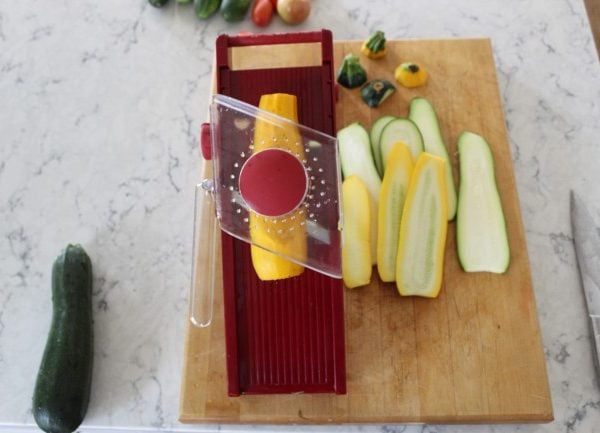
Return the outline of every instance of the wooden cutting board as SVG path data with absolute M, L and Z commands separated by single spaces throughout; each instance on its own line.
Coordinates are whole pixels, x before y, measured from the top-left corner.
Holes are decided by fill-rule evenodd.
M 360 99 L 359 91 L 340 88 L 337 115 L 338 128 L 357 120 L 367 127 L 382 114 L 405 115 L 411 98 L 418 95 L 426 96 L 436 108 L 458 181 L 456 139 L 464 129 L 483 135 L 491 146 L 496 166 L 496 176 L 507 224 L 511 254 L 511 264 L 506 274 L 466 273 L 461 270 L 456 253 L 454 222 L 449 225 L 443 286 L 438 299 L 400 298 L 393 284 L 380 283 L 374 269 L 372 283 L 367 287 L 346 291 L 345 303 L 346 323 L 347 395 L 319 394 L 227 397 L 226 392 L 225 355 L 221 287 L 216 288 L 213 323 L 207 328 L 196 328 L 188 321 L 180 407 L 180 421 L 188 423 L 391 423 L 421 422 L 434 423 L 477 422 L 546 422 L 553 419 L 552 407 L 525 239 L 491 45 L 488 39 L 389 41 L 386 58 L 373 61 L 360 56 L 370 78 L 386 78 L 392 82 L 394 67 L 404 61 L 416 61 L 426 66 L 431 77 L 425 87 L 412 90 L 401 88 L 377 109 L 368 108 Z M 359 53 L 360 42 L 335 42 L 336 69 L 347 52 Z M 206 264 L 206 257 L 200 256 L 198 266 Z M 286 55 L 295 56 L 291 49 Z

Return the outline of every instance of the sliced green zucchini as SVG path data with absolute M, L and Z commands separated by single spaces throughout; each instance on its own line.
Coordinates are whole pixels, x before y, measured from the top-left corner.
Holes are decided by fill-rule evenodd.
M 446 166 L 445 174 L 446 178 L 446 186 L 448 190 L 448 219 L 452 220 L 456 213 L 457 198 L 456 194 L 456 190 L 453 178 L 452 166 L 448 154 L 447 148 L 444 142 L 435 110 L 428 100 L 423 97 L 414 97 L 410 104 L 409 113 L 409 118 L 414 121 L 422 135 L 424 144 L 424 151 L 438 156 L 444 159 Z
M 381 157 L 384 173 L 388 157 L 394 146 L 398 141 L 405 143 L 409 148 L 414 161 L 418 158 L 419 154 L 423 151 L 423 138 L 418 128 L 414 122 L 409 119 L 403 118 L 397 118 L 385 126 L 381 134 L 380 141 L 380 147 Z
M 349 289 L 369 284 L 372 272 L 370 238 L 371 215 L 370 210 L 370 197 L 366 186 L 358 176 L 353 175 L 346 178 L 342 185 L 342 195 L 344 219 L 342 251 L 342 274 L 344 283 Z
M 460 184 L 457 217 L 457 246 L 460 263 L 464 270 L 468 272 L 476 272 L 483 271 L 497 273 L 503 273 L 507 270 L 510 260 L 510 253 L 505 220 L 495 179 L 493 157 L 488 144 L 482 136 L 469 132 L 464 132 L 459 138 L 458 143 L 460 170 Z
M 413 168 L 413 162 L 410 149 L 404 144 L 398 142 L 390 154 L 388 166 L 383 179 L 380 194 L 378 220 L 377 265 L 380 279 L 385 282 L 391 282 L 395 280 L 396 272 L 396 261 L 401 220 L 405 201 Z
M 383 176 L 383 167 L 380 148 L 380 140 L 381 134 L 386 125 L 397 117 L 390 115 L 384 115 L 380 117 L 372 124 L 370 132 L 370 138 L 372 151 L 375 164 L 380 177 Z
M 353 123 L 340 130 L 337 135 L 343 176 L 346 178 L 352 175 L 357 175 L 363 182 L 369 192 L 372 215 L 377 215 L 378 204 L 381 182 L 375 166 L 371 152 L 369 136 L 366 130 L 358 123 Z M 372 263 L 376 264 L 377 224 L 377 218 L 374 217 L 371 225 L 371 253 Z
M 445 246 L 447 230 L 447 191 L 445 183 L 445 163 L 443 159 L 428 153 L 422 153 L 415 164 L 406 200 L 401 222 L 398 246 L 396 273 L 396 282 L 399 293 L 404 296 L 412 295 L 435 298 L 439 293 L 442 282 Z

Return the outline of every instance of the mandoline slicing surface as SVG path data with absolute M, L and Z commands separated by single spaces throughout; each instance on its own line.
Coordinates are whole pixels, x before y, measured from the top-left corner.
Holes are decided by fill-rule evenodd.
M 505 275 L 468 274 L 461 271 L 456 255 L 454 223 L 449 226 L 443 288 L 436 300 L 399 298 L 393 285 L 381 283 L 375 275 L 370 286 L 345 292 L 347 394 L 253 395 L 230 398 L 225 393 L 224 328 L 222 318 L 205 330 L 188 326 L 181 398 L 180 421 L 192 423 L 410 423 L 414 422 L 445 423 L 547 422 L 554 418 L 522 221 L 491 45 L 489 39 L 448 39 L 388 41 L 386 58 L 376 61 L 360 60 L 370 76 L 392 79 L 394 66 L 405 61 L 418 61 L 428 68 L 431 78 L 425 87 L 412 90 L 401 88 L 377 109 L 370 109 L 363 104 L 357 91 L 341 89 L 336 109 L 337 123 L 340 127 L 354 121 L 368 125 L 381 114 L 406 115 L 410 99 L 418 94 L 428 97 L 436 108 L 453 163 L 456 169 L 455 140 L 464 128 L 481 134 L 489 141 L 495 162 L 497 182 L 506 218 L 511 252 L 511 266 Z M 336 67 L 347 52 L 359 53 L 360 41 L 334 43 Z M 223 298 L 215 299 L 216 316 L 222 315 Z
M 240 394 L 314 392 L 345 392 L 345 373 L 343 291 L 341 280 L 331 278 L 307 269 L 298 277 L 275 281 L 261 281 L 257 276 L 252 265 L 249 244 L 222 233 L 222 254 L 224 275 L 225 317 L 228 387 L 228 393 L 233 396 Z M 266 69 L 234 70 L 229 63 L 228 47 L 273 43 L 273 37 L 262 36 L 244 37 L 220 36 L 217 41 L 217 86 L 220 93 L 257 106 L 261 95 L 272 93 L 289 93 L 297 96 L 299 123 L 332 135 L 335 129 L 331 33 L 323 31 L 296 35 L 291 34 L 275 36 L 289 42 L 317 37 L 323 39 L 321 45 L 323 62 L 318 66 Z M 309 244 L 309 249 L 320 247 Z M 332 216 L 337 222 L 338 214 Z M 339 250 L 330 252 L 339 255 Z

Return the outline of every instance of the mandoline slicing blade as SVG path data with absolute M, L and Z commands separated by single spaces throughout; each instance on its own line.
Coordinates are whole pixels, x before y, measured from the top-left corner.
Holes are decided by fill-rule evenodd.
M 341 394 L 346 393 L 343 289 L 342 281 L 307 269 L 300 276 L 278 281 L 261 281 L 254 271 L 250 254 L 250 245 L 222 232 L 222 251 L 228 395 L 254 394 L 331 392 Z M 287 93 L 297 95 L 299 123 L 335 136 L 335 91 L 333 77 L 333 49 L 331 32 L 323 30 L 317 32 L 235 36 L 221 35 L 216 42 L 217 92 L 257 106 L 261 95 L 272 93 Z M 233 70 L 229 66 L 229 48 L 293 43 L 320 43 L 322 64 L 318 66 Z

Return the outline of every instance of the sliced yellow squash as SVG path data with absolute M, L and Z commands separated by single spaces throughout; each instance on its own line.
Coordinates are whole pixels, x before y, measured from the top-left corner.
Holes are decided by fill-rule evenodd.
M 413 295 L 433 298 L 439 294 L 442 282 L 445 246 L 447 230 L 448 206 L 444 159 L 428 153 L 422 153 L 417 160 L 412 174 L 401 222 L 397 256 L 396 277 L 396 282 L 399 293 L 404 296 Z
M 302 222 L 305 217 L 302 209 L 297 209 L 285 219 L 265 217 L 250 211 L 250 236 L 253 242 L 273 252 L 301 259 L 306 257 L 307 251 L 306 233 Z M 304 157 L 304 151 L 298 129 L 292 125 L 278 125 L 259 118 L 256 122 L 254 136 L 254 153 L 270 148 L 276 147 L 288 150 L 294 154 L 298 154 L 301 161 Z M 251 250 L 252 263 L 257 274 L 261 280 L 276 280 L 298 276 L 304 271 L 303 266 L 296 264 L 262 248 L 252 245 Z M 287 94 L 270 94 L 262 95 L 258 107 L 296 122 L 298 121 L 296 96 Z
M 346 178 L 342 185 L 342 194 L 344 225 L 342 233 L 342 272 L 344 285 L 349 288 L 353 288 L 369 284 L 372 272 L 370 238 L 371 210 L 369 193 L 365 185 L 357 175 L 353 175 Z
M 381 280 L 385 282 L 394 281 L 396 276 L 396 261 L 401 220 L 405 201 L 413 168 L 413 164 L 411 152 L 407 145 L 402 142 L 397 142 L 389 155 L 379 197 L 378 220 L 377 261 L 378 272 Z

